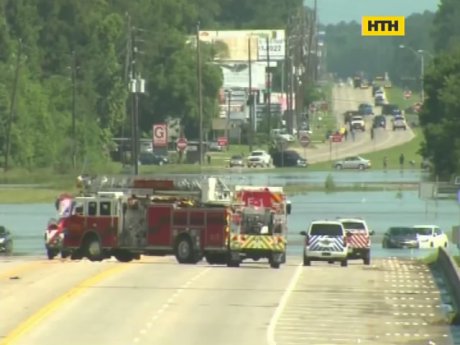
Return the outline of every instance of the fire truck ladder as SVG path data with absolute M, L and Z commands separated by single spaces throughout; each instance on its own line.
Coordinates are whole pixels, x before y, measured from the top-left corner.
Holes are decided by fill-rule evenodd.
M 182 175 L 166 176 L 99 176 L 83 179 L 83 193 L 88 194 L 94 194 L 98 192 L 108 191 L 112 192 L 119 191 L 129 194 L 135 194 L 143 190 L 150 195 L 156 194 L 176 196 L 178 195 L 185 196 L 191 196 L 201 198 L 201 201 L 209 203 L 216 202 L 230 202 L 231 194 L 230 188 L 226 185 L 222 179 L 210 176 Z M 157 181 L 159 187 L 155 189 L 150 188 L 136 187 L 136 181 L 153 182 Z M 161 188 L 162 181 L 168 184 L 173 183 L 173 188 Z

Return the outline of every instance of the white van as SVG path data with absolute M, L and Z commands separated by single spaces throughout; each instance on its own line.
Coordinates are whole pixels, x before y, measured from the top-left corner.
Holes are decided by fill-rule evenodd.
M 348 255 L 348 247 L 346 237 L 346 232 L 341 222 L 337 221 L 332 221 L 323 220 L 319 221 L 313 221 L 310 225 L 309 230 L 300 232 L 301 235 L 305 236 L 305 243 L 303 257 L 303 266 L 310 266 L 312 261 L 327 261 L 332 264 L 336 261 L 340 261 L 342 266 L 344 267 L 348 265 L 347 257 Z

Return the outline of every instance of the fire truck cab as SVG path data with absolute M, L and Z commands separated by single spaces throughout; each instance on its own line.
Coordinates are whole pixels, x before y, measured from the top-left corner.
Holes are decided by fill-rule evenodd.
M 229 188 L 220 180 L 212 177 L 202 180 L 188 181 L 184 178 L 160 178 L 156 177 L 142 178 L 126 178 L 120 183 L 108 178 L 90 182 L 86 181 L 84 195 L 74 199 L 71 215 L 63 220 L 64 235 L 63 246 L 70 253 L 73 260 L 85 257 L 92 261 L 99 261 L 112 256 L 123 263 L 138 258 L 142 255 L 175 255 L 178 263 L 197 263 L 205 256 L 208 260 L 217 261 L 227 258 L 229 220 L 232 212 L 230 207 L 231 195 Z
M 235 214 L 233 216 L 230 231 L 230 239 L 229 266 L 239 266 L 240 262 L 246 259 L 251 259 L 257 261 L 262 258 L 266 258 L 272 268 L 279 268 L 281 264 L 285 262 L 286 258 L 287 232 L 287 214 L 291 212 L 282 187 L 270 187 L 236 186 L 234 198 L 237 205 Z

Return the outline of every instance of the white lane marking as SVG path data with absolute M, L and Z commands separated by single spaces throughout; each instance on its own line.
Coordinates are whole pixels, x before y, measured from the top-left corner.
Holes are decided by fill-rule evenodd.
M 208 267 L 199 273 L 194 276 L 188 281 L 180 288 L 176 289 L 174 293 L 170 296 L 166 303 L 163 304 L 154 314 L 151 319 L 153 321 L 157 320 L 164 311 L 170 307 L 170 305 L 178 295 L 179 295 L 188 287 L 195 281 L 210 270 L 212 268 Z M 153 326 L 151 322 L 147 322 L 146 324 L 146 328 L 149 329 Z M 141 329 L 139 333 L 143 335 L 147 333 L 146 329 Z M 140 339 L 135 337 L 134 342 L 136 343 L 140 341 Z
M 267 331 L 267 341 L 269 345 L 276 345 L 275 336 L 275 328 L 278 321 L 282 313 L 285 308 L 289 298 L 293 291 L 300 277 L 303 270 L 303 265 L 299 264 L 292 277 L 271 319 Z

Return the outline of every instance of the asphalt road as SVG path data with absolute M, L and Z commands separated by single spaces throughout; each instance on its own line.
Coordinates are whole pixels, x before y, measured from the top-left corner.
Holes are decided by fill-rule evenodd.
M 288 264 L 277 270 L 270 269 L 266 262 L 246 263 L 239 268 L 211 267 L 203 263 L 196 265 L 179 265 L 171 258 L 146 258 L 139 262 L 126 264 L 111 262 L 101 263 L 35 260 L 28 263 L 0 263 L 1 309 L 3 317 L 0 326 L 0 344 L 20 345 L 144 344 L 257 345 L 312 344 L 427 344 L 430 339 L 437 345 L 454 343 L 442 312 L 439 291 L 429 270 L 419 263 L 391 258 L 374 261 L 371 266 L 364 266 L 357 260 L 345 268 L 325 263 L 313 263 L 312 267 L 299 266 L 300 257 L 288 257 Z
M 370 130 L 372 123 L 373 116 L 366 116 L 366 132 L 356 132 L 354 141 L 350 134 L 347 140 L 339 143 L 320 143 L 306 149 L 297 149 L 300 154 L 308 159 L 309 163 L 314 163 L 332 160 L 340 159 L 350 155 L 365 154 L 373 151 L 380 150 L 399 145 L 409 141 L 414 138 L 414 134 L 410 127 L 407 131 L 402 130 L 392 131 L 390 127 L 390 117 L 387 118 L 387 129 L 376 129 L 374 133 L 374 139 L 371 139 Z M 360 103 L 368 103 L 373 104 L 373 101 L 370 89 L 356 89 L 346 85 L 342 86 L 334 85 L 332 93 L 332 110 L 337 118 L 337 127 L 343 126 L 344 122 L 343 113 L 348 110 L 357 110 Z M 375 107 L 373 111 L 377 114 L 381 114 L 381 107 Z M 380 164 L 380 162 L 373 162 L 373 164 Z

